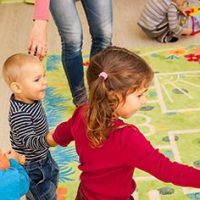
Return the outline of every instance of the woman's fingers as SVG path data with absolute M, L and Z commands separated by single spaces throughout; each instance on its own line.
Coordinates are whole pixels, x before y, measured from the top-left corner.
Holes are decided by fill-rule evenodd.
M 38 46 L 36 42 L 33 42 L 30 46 L 28 50 L 28 53 L 34 56 L 36 55 L 38 50 L 37 51 L 38 47 Z
M 47 49 L 46 45 L 41 44 L 36 42 L 33 43 L 33 44 L 29 46 L 29 50 L 28 53 L 34 56 L 36 56 L 41 60 L 45 57 L 47 53 Z

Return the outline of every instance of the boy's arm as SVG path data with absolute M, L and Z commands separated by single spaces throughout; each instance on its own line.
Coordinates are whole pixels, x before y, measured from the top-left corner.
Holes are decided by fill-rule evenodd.
M 182 15 L 179 13 L 177 13 L 177 8 L 175 4 L 171 4 L 169 7 L 167 15 L 168 19 L 169 26 L 169 30 L 174 33 L 174 36 L 178 37 L 182 34 L 183 28 L 183 27 L 179 25 L 179 15 Z
M 16 130 L 12 132 L 12 136 L 14 139 L 16 141 L 20 143 L 25 147 L 27 148 L 40 150 L 43 149 L 48 148 L 48 145 L 45 139 L 46 135 L 47 134 L 36 135 L 34 126 L 33 125 L 32 117 L 30 114 L 23 111 L 19 112 L 17 112 L 12 114 L 10 122 L 10 126 L 12 130 Z M 23 123 L 19 123 L 19 121 L 23 121 Z M 44 127 L 43 127 L 43 128 L 47 129 Z
M 53 138 L 54 131 L 55 130 L 51 131 L 46 135 L 46 141 L 48 144 L 48 145 L 52 147 L 57 146 L 57 144 Z

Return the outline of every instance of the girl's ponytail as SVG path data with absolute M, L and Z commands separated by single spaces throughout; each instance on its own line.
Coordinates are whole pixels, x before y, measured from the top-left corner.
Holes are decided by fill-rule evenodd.
M 102 146 L 105 141 L 109 137 L 109 133 L 114 127 L 114 119 L 117 118 L 115 111 L 121 101 L 125 101 L 128 94 L 132 93 L 138 89 L 143 86 L 148 87 L 153 77 L 153 73 L 151 69 L 145 61 L 140 57 L 132 52 L 127 50 L 123 48 L 115 47 L 109 47 L 92 57 L 87 71 L 87 80 L 89 88 L 89 104 L 87 116 L 87 129 L 88 137 L 93 147 L 97 147 Z

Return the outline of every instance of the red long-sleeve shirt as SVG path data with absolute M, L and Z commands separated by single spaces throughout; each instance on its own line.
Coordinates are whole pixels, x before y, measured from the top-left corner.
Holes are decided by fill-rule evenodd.
M 171 161 L 157 150 L 153 148 L 151 144 L 135 126 L 126 124 L 121 120 L 116 120 L 115 123 L 118 128 L 110 133 L 108 139 L 102 147 L 98 148 L 91 148 L 86 133 L 86 120 L 85 107 L 79 107 L 74 113 L 72 117 L 69 120 L 58 125 L 53 136 L 54 140 L 61 146 L 67 146 L 71 141 L 75 141 L 76 150 L 79 156 L 80 160 L 79 168 L 82 172 L 80 177 L 82 190 L 86 196 L 88 200 L 123 200 L 128 199 L 135 189 L 136 185 L 132 177 L 135 168 L 138 168 L 147 172 L 165 182 L 170 182 L 177 185 L 200 188 L 200 170 L 181 164 Z

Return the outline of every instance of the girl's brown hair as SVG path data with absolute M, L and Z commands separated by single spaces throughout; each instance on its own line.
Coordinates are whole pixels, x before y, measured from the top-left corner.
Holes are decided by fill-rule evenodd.
M 147 63 L 140 57 L 134 53 L 126 49 L 118 47 L 109 47 L 92 57 L 87 71 L 87 79 L 89 87 L 89 106 L 87 116 L 87 129 L 88 137 L 93 147 L 98 147 L 102 145 L 106 140 L 109 137 L 108 133 L 114 126 L 112 122 L 115 117 L 115 111 L 119 104 L 119 95 L 121 96 L 124 102 L 125 102 L 127 95 L 133 92 L 142 87 L 148 87 L 153 77 L 153 73 L 151 69 Z M 106 79 L 98 74 L 105 72 L 108 76 Z

